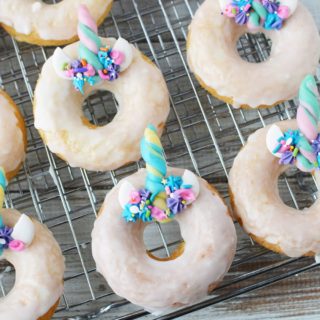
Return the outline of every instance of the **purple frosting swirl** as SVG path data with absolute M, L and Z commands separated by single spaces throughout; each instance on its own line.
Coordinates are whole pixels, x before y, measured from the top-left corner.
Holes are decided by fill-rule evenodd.
M 249 15 L 248 17 L 247 12 L 243 11 L 237 14 L 235 18 L 235 22 L 240 25 L 243 25 L 247 23 L 249 18 Z
M 268 0 L 262 0 L 262 3 L 263 5 L 269 13 L 273 13 L 277 11 L 279 7 L 279 5 L 276 1 Z
M 292 152 L 291 151 L 287 151 L 283 153 L 281 158 L 279 162 L 280 164 L 285 165 L 293 164 L 295 159 Z
M 182 202 L 183 199 L 177 194 L 173 193 L 172 196 L 167 199 L 167 205 L 169 209 L 170 209 L 173 214 L 176 214 L 182 211 L 185 207 L 185 206 Z
M 13 240 L 13 237 L 12 239 L 11 235 L 13 231 L 13 228 L 12 228 L 5 226 L 4 227 L 0 229 L 0 239 L 2 239 L 7 243 L 3 244 L 3 248 L 8 248 L 9 242 Z

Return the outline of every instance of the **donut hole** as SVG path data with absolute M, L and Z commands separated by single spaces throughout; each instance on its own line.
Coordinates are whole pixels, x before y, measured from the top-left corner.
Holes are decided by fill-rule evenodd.
M 254 34 L 250 33 L 246 33 L 240 37 L 237 42 L 237 50 L 240 57 L 245 61 L 251 63 L 260 63 L 267 60 L 271 53 L 272 43 L 271 39 L 266 37 L 265 33 L 258 33 Z
M 290 207 L 296 208 L 296 204 L 300 210 L 311 207 L 315 201 L 317 197 L 317 187 L 310 173 L 304 173 L 293 167 L 290 167 L 287 171 L 279 176 L 278 183 L 278 188 L 280 197 L 285 204 Z
M 184 248 L 184 243 L 181 234 L 179 223 L 175 220 L 167 223 L 161 224 L 155 223 L 151 223 L 146 226 L 144 230 L 143 237 L 144 242 L 147 253 L 152 259 L 160 261 L 164 261 L 173 260 L 177 258 L 183 254 Z M 163 245 L 165 241 L 167 248 Z
M 84 124 L 90 127 L 103 126 L 111 122 L 117 113 L 118 104 L 114 96 L 111 92 L 103 90 L 98 90 L 91 92 L 85 100 L 82 107 L 84 117 L 83 120 Z
M 10 292 L 13 287 L 15 283 L 15 271 L 13 265 L 11 264 L 6 260 L 1 260 L 0 263 L 0 289 L 1 293 L 0 297 L 6 295 Z

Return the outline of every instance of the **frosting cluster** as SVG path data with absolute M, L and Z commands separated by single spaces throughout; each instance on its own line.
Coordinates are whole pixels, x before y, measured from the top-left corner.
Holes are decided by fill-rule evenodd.
M 119 76 L 121 63 L 124 61 L 124 55 L 122 52 L 114 50 L 111 48 L 105 47 L 101 47 L 98 53 L 98 57 L 101 64 L 103 65 L 103 69 L 97 70 L 85 59 L 77 59 L 64 64 L 63 69 L 67 77 L 71 78 L 74 86 L 76 90 L 84 94 L 84 89 L 85 82 L 92 86 L 101 80 L 106 80 L 111 81 L 116 80 Z
M 166 204 L 167 208 L 164 210 L 157 207 L 154 202 L 156 196 L 146 189 L 142 189 L 138 191 L 132 191 L 131 193 L 129 202 L 126 204 L 123 212 L 123 216 L 127 222 L 135 222 L 140 219 L 144 222 L 158 221 L 162 222 L 168 219 L 172 219 L 176 215 L 182 211 L 195 200 L 195 195 L 191 188 L 193 186 L 183 184 L 182 178 L 178 176 L 170 176 L 162 181 L 165 189 L 166 199 Z
M 278 30 L 282 28 L 284 20 L 288 19 L 290 12 L 290 7 L 283 5 L 281 5 L 281 1 L 275 0 L 233 0 L 228 4 L 226 5 L 222 13 L 225 17 L 233 18 L 237 24 L 242 25 L 248 24 L 247 25 L 249 28 L 254 29 L 260 27 L 262 27 L 267 30 Z
M 23 241 L 16 239 L 12 238 L 13 229 L 3 224 L 2 218 L 0 216 L 0 255 L 2 255 L 4 249 L 9 249 L 13 251 L 20 251 L 24 250 L 26 245 Z

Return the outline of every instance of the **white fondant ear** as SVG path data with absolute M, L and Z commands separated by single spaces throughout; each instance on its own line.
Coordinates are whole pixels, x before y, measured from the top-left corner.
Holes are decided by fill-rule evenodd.
M 72 80 L 72 78 L 68 77 L 63 69 L 64 64 L 69 63 L 71 62 L 71 58 L 65 54 L 63 50 L 59 47 L 57 47 L 54 52 L 52 59 L 53 66 L 55 71 L 58 76 L 64 79 L 68 80 Z
M 129 182 L 128 181 L 124 181 L 121 185 L 119 191 L 118 199 L 120 204 L 122 208 L 125 208 L 125 205 L 129 202 L 131 194 L 134 191 L 136 191 L 135 187 Z
M 120 70 L 122 72 L 127 69 L 132 62 L 133 58 L 133 49 L 131 44 L 126 40 L 120 37 L 116 42 L 114 46 L 113 45 L 113 50 L 119 51 L 123 53 L 125 57 L 123 62 L 121 63 Z
M 227 5 L 231 3 L 231 0 L 219 0 L 220 6 L 222 12 L 224 11 Z
M 199 180 L 197 176 L 192 172 L 188 170 L 185 170 L 183 175 L 182 178 L 183 184 L 190 185 L 192 185 L 192 190 L 196 198 L 198 197 L 200 190 Z
M 298 0 L 281 0 L 280 3 L 281 6 L 285 6 L 289 7 L 290 11 L 289 12 L 289 16 L 290 16 L 294 13 L 296 9 L 298 4 Z
M 21 241 L 27 245 L 29 245 L 32 243 L 35 233 L 35 227 L 32 221 L 27 215 L 23 214 L 22 214 L 20 218 L 14 227 L 11 235 L 13 239 Z
M 281 154 L 279 153 L 272 153 L 279 144 L 279 138 L 283 137 L 283 134 L 280 128 L 276 125 L 272 125 L 268 131 L 266 137 L 266 144 L 269 151 L 275 156 L 279 158 L 281 158 Z

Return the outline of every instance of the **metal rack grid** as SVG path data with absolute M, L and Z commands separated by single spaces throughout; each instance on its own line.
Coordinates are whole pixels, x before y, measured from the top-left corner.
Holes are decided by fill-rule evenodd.
M 6 194 L 6 206 L 15 208 L 21 211 L 35 214 L 38 219 L 49 227 L 59 242 L 66 258 L 65 291 L 54 319 L 92 319 L 101 314 L 104 319 L 155 319 L 151 315 L 115 295 L 95 269 L 90 246 L 90 235 L 95 217 L 106 193 L 122 178 L 134 172 L 143 163 L 135 163 L 115 171 L 103 173 L 91 172 L 71 167 L 48 151 L 33 125 L 32 102 L 35 85 L 44 62 L 52 53 L 54 48 L 44 48 L 16 42 L 1 29 L 0 34 L 0 85 L 12 96 L 24 115 L 28 131 L 28 149 L 26 163 L 18 176 L 11 183 Z M 249 111 L 235 110 L 230 106 L 215 99 L 205 92 L 190 73 L 186 63 L 186 39 L 188 26 L 195 11 L 202 1 L 190 0 L 116 0 L 111 15 L 100 28 L 101 36 L 121 36 L 133 43 L 160 67 L 166 79 L 170 91 L 171 111 L 162 140 L 166 153 L 168 163 L 172 166 L 188 168 L 215 185 L 228 202 L 227 177 L 234 158 L 250 134 L 257 129 L 267 124 L 293 117 L 296 111 L 296 103 L 291 101 L 271 109 Z M 244 294 L 317 267 L 311 258 L 288 259 L 253 244 L 237 225 L 239 239 L 238 250 L 231 269 L 218 289 L 206 300 L 157 319 L 171 319 Z M 287 204 L 298 208 L 310 205 L 316 198 L 316 188 L 309 176 L 289 171 L 279 182 L 280 193 Z M 111 121 L 117 111 L 117 103 L 109 92 L 97 92 L 87 100 L 84 106 L 84 113 L 92 123 L 102 125 Z M 146 246 L 157 255 L 168 255 L 181 240 L 176 224 L 169 224 L 164 226 L 151 225 L 145 233 L 153 236 Z M 239 54 L 250 61 L 261 61 L 267 58 L 271 43 L 262 35 L 255 36 L 245 35 L 238 43 Z M 5 264 L 0 265 L 3 272 L 0 283 L 3 296 L 13 287 L 14 271 Z

